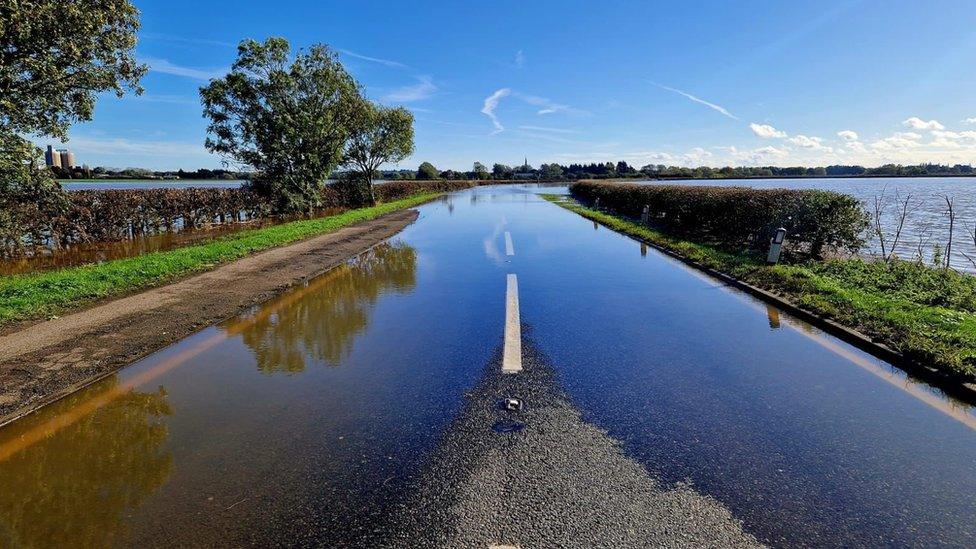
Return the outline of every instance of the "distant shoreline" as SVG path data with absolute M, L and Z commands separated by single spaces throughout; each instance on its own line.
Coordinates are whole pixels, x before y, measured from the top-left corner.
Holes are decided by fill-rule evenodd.
M 929 174 L 911 175 L 855 174 L 835 175 L 778 175 L 711 177 L 684 177 L 676 176 L 648 177 L 557 179 L 532 179 L 528 178 L 497 180 L 456 180 L 459 181 L 469 181 L 481 185 L 525 183 L 571 183 L 579 181 L 625 182 L 658 181 L 733 181 L 778 180 L 859 179 L 874 179 L 885 178 L 894 179 L 945 178 L 976 178 L 976 173 L 971 174 Z M 248 179 L 172 179 L 101 178 L 97 179 L 56 179 L 59 184 L 90 184 L 147 183 L 183 184 L 204 183 L 243 183 Z M 400 180 L 390 180 L 376 180 L 375 183 Z

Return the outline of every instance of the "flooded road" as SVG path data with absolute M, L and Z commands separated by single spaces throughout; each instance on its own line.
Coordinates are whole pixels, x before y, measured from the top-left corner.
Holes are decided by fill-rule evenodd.
M 475 440 L 457 430 L 479 429 L 488 419 L 465 421 L 486 387 L 505 386 L 487 376 L 497 368 L 505 333 L 507 275 L 516 274 L 523 340 L 544 358 L 553 374 L 534 392 L 557 395 L 561 431 L 592 439 L 593 448 L 621 448 L 610 469 L 593 465 L 590 478 L 612 482 L 623 470 L 645 500 L 709 509 L 722 539 L 778 545 L 973 545 L 976 540 L 976 420 L 973 408 L 914 381 L 888 365 L 676 262 L 539 198 L 540 189 L 519 186 L 474 188 L 420 208 L 420 220 L 388 242 L 238 318 L 205 330 L 31 416 L 0 429 L 0 547 L 141 546 L 393 545 L 404 514 L 437 485 L 477 487 L 503 477 L 514 483 L 539 481 L 524 471 L 475 475 L 455 462 L 451 444 L 463 445 L 464 463 L 489 467 L 482 453 L 519 439 L 499 431 Z M 564 444 L 526 419 L 525 440 Z M 740 521 L 744 535 L 721 520 L 725 515 Z M 454 507 L 484 509 L 479 501 L 465 500 Z M 584 478 L 551 483 L 569 490 Z M 662 519 L 649 513 L 632 524 Z

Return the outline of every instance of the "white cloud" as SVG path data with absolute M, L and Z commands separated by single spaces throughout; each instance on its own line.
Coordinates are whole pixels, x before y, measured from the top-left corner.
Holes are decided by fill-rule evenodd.
M 757 158 L 776 157 L 784 157 L 789 155 L 788 151 L 784 149 L 780 149 L 772 146 L 767 146 L 758 148 L 751 151 L 752 155 Z
M 484 100 L 484 103 L 481 112 L 489 117 L 495 129 L 493 134 L 504 131 L 504 127 L 500 122 L 498 118 L 495 114 L 495 111 L 501 99 L 511 94 L 511 89 L 507 88 L 502 88 L 497 90 Z
M 749 127 L 755 135 L 764 138 L 783 138 L 788 137 L 786 133 L 775 128 L 770 125 L 764 124 L 750 123 Z
M 966 118 L 964 122 L 968 124 L 976 124 L 976 117 L 971 117 L 973 118 Z
M 899 132 L 891 136 L 874 142 L 870 144 L 871 148 L 877 151 L 896 151 L 921 147 L 921 143 L 914 136 L 922 137 L 910 132 L 905 132 L 908 134 L 906 137 L 905 133 Z
M 386 59 L 368 56 L 356 53 L 352 51 L 344 49 L 336 50 L 350 57 L 371 62 L 380 64 L 391 68 L 406 69 L 411 68 L 407 65 L 399 62 Z
M 438 87 L 434 84 L 429 76 L 417 76 L 418 84 L 402 87 L 387 94 L 381 99 L 385 102 L 391 103 L 398 102 L 411 102 L 423 100 L 429 98 L 438 91 Z
M 858 141 L 859 137 L 857 133 L 851 130 L 843 130 L 836 133 L 842 139 L 847 142 L 854 142 Z
M 788 141 L 800 147 L 809 149 L 829 151 L 830 147 L 824 147 L 822 138 L 802 135 L 797 135 L 788 139 Z
M 522 50 L 517 50 L 514 61 L 515 67 L 520 69 L 524 67 L 525 59 L 524 54 Z
M 230 70 L 226 68 L 208 69 L 193 68 L 177 65 L 165 59 L 149 57 L 141 57 L 140 61 L 149 65 L 151 71 L 166 74 L 178 76 L 204 81 L 224 76 Z
M 714 154 L 700 147 L 694 147 L 683 155 L 684 159 L 690 163 L 701 165 L 703 163 Z
M 720 113 L 725 116 L 738 121 L 740 119 L 723 107 L 714 103 L 707 101 L 681 90 L 653 83 L 660 88 L 683 96 L 692 101 L 706 106 Z
M 958 132 L 952 131 L 946 131 L 934 130 L 930 134 L 938 138 L 957 140 L 966 139 L 976 139 L 976 131 L 971 130 Z
M 902 125 L 918 130 L 944 130 L 945 128 L 942 124 L 935 120 L 925 121 L 917 117 L 911 117 L 903 121 Z

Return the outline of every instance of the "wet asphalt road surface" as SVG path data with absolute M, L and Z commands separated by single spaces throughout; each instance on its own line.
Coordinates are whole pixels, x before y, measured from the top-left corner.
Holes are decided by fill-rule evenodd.
M 389 531 L 393 537 L 381 543 L 390 547 L 756 547 L 760 545 L 720 503 L 685 484 L 664 487 L 639 464 L 622 454 L 620 444 L 598 428 L 586 423 L 560 387 L 554 369 L 529 340 L 523 341 L 523 372 L 516 374 L 501 373 L 501 351 L 487 366 L 481 383 L 465 395 L 466 403 L 459 417 L 453 422 L 411 494 L 395 509 Z M 510 411 L 504 404 L 505 398 L 519 398 L 523 409 Z
M 888 365 L 616 233 L 536 197 L 534 188 L 513 186 L 473 189 L 421 207 L 419 219 L 391 240 L 237 317 L 194 334 L 49 407 L 0 430 L 0 547 L 725 547 L 763 544 L 786 547 L 976 547 L 976 407 L 938 393 Z M 504 342 L 522 342 L 522 368 L 519 374 L 500 373 Z M 505 411 L 499 402 L 508 396 L 523 399 L 522 411 Z M 517 303 L 522 320 L 509 322 L 509 303 Z

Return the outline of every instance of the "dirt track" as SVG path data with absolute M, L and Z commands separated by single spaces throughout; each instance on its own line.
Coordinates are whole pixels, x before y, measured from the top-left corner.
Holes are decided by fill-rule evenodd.
M 72 392 L 198 330 L 239 313 L 280 293 L 293 285 L 321 274 L 351 257 L 392 236 L 416 220 L 418 213 L 414 210 L 404 210 L 291 245 L 269 250 L 165 286 L 106 302 L 66 316 L 35 324 L 0 337 L 0 425 Z

